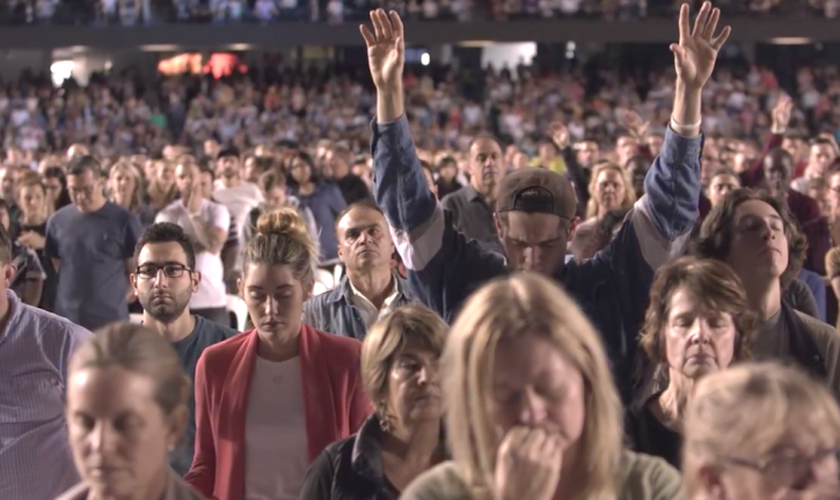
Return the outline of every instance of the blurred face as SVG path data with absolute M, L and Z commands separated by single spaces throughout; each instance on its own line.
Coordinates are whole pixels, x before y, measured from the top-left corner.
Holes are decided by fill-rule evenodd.
M 501 181 L 505 172 L 504 165 L 502 159 L 502 152 L 499 145 L 496 141 L 489 139 L 479 139 L 474 142 L 470 149 L 470 170 L 472 186 L 480 193 L 492 193 Z
M 781 157 L 775 158 L 769 155 L 764 162 L 764 171 L 767 189 L 768 193 L 774 197 L 783 195 L 789 190 L 793 172 L 793 166 L 789 158 L 785 157 Z
M 738 178 L 729 174 L 719 174 L 711 179 L 708 190 L 708 197 L 713 207 L 714 206 L 720 203 L 726 196 L 730 192 L 740 187 L 740 183 Z
M 622 174 L 615 169 L 609 168 L 600 171 L 597 177 L 595 187 L 595 198 L 603 213 L 620 207 L 626 196 L 626 191 Z
M 618 156 L 618 163 L 623 166 L 635 153 L 638 145 L 638 141 L 632 137 L 626 136 L 620 136 L 616 143 L 616 152 Z
M 121 168 L 115 169 L 112 175 L 112 188 L 125 197 L 129 197 L 134 193 L 135 185 L 134 177 L 128 172 Z
M 175 165 L 170 161 L 161 161 L 157 163 L 157 176 L 162 185 L 169 186 L 174 182 L 175 176 Z
M 352 173 L 363 180 L 369 187 L 372 186 L 372 171 L 367 162 L 362 163 L 357 163 L 353 165 L 352 169 Z
M 18 192 L 19 202 L 21 210 L 25 213 L 39 213 L 45 208 L 45 200 L 46 194 L 43 188 L 39 185 L 27 185 L 20 188 Z
M 457 175 L 457 165 L 451 162 L 446 162 L 441 165 L 438 172 L 441 179 L 448 183 L 453 181 Z
M 809 162 L 809 168 L 814 176 L 821 176 L 826 174 L 828 168 L 835 158 L 835 152 L 831 145 L 827 144 L 815 144 L 810 147 Z
M 784 138 L 781 147 L 787 151 L 793 158 L 801 158 L 801 154 L 803 149 L 804 142 L 800 139 L 794 138 Z
M 197 291 L 200 279 L 199 272 L 192 272 L 188 266 L 186 254 L 180 244 L 176 242 L 150 243 L 144 246 L 138 255 L 136 271 L 130 275 L 130 280 L 144 311 L 156 320 L 166 324 L 172 323 L 186 311 L 193 293 Z
M 81 156 L 89 155 L 89 151 L 87 147 L 81 144 L 74 144 L 68 148 L 67 155 L 68 160 Z
M 5 208 L 0 208 L 0 223 L 7 232 L 10 228 L 10 216 L 8 210 Z
M 737 336 L 737 330 L 731 314 L 724 312 L 711 311 L 695 296 L 685 288 L 679 287 L 671 295 L 667 318 L 663 333 L 668 366 L 690 379 L 697 379 L 707 374 L 726 368 L 733 361 Z
M 54 178 L 45 178 L 44 181 L 46 193 L 45 193 L 47 198 L 49 202 L 54 204 L 60 195 L 63 188 L 60 179 L 52 177 Z
M 67 186 L 70 197 L 75 206 L 82 212 L 90 212 L 101 207 L 104 201 L 102 191 L 104 182 L 102 177 L 95 175 L 92 169 L 85 169 L 81 175 L 67 175 Z
M 512 160 L 512 165 L 511 165 L 513 169 L 519 169 L 527 167 L 530 165 L 530 159 L 526 153 L 518 152 L 513 155 Z
M 647 144 L 651 152 L 654 157 L 659 156 L 664 141 L 664 137 L 660 135 L 652 135 L 647 138 Z
M 834 173 L 829 178 L 829 186 L 827 194 L 827 198 L 832 211 L 836 214 L 840 214 L 840 173 Z
M 220 147 L 218 142 L 214 140 L 206 140 L 203 145 L 204 153 L 207 156 L 211 158 L 215 158 L 219 151 Z
M 540 158 L 544 161 L 550 161 L 554 159 L 556 155 L 556 150 L 553 144 L 549 143 L 541 143 L 539 147 L 539 154 Z M 548 167 L 546 164 L 544 167 Z
M 432 420 L 439 421 L 443 415 L 440 384 L 438 376 L 438 355 L 410 342 L 393 360 L 388 375 L 388 411 L 402 423 L 414 423 Z
M 299 333 L 304 300 L 309 296 L 311 285 L 305 288 L 293 273 L 291 267 L 284 265 L 251 264 L 246 265 L 244 277 L 239 282 L 240 292 L 247 306 L 250 318 L 263 338 L 274 339 L 294 339 Z
M 256 183 L 261 173 L 257 168 L 257 157 L 253 156 L 247 158 L 244 164 L 244 177 L 248 182 Z
M 307 163 L 299 158 L 295 158 L 292 162 L 290 169 L 291 177 L 300 185 L 305 184 L 309 182 L 311 178 L 311 168 Z
M 285 206 L 287 198 L 285 186 L 281 187 L 274 187 L 270 190 L 264 194 L 267 208 L 274 209 L 279 208 Z
M 85 482 L 90 486 L 95 498 L 136 498 L 139 492 L 147 491 L 149 484 L 160 484 L 168 472 L 167 448 L 176 444 L 186 420 L 186 412 L 183 408 L 174 415 L 166 417 L 155 400 L 155 385 L 151 378 L 116 367 L 103 368 L 84 368 L 72 373 L 68 381 L 67 396 L 67 420 L 69 439 L 77 469 Z
M 626 164 L 626 168 L 631 178 L 632 183 L 637 196 L 644 194 L 644 181 L 651 164 L 646 160 L 638 156 L 633 158 Z
M 806 499 L 825 500 L 838 498 L 840 469 L 838 462 L 837 443 L 819 437 L 824 433 L 817 429 L 796 428 L 790 430 L 770 452 L 761 455 L 740 449 L 735 456 L 739 463 L 729 465 L 724 460 L 724 466 L 716 471 L 711 469 L 702 479 L 706 490 L 718 490 L 717 498 L 730 498 L 742 500 L 802 500 Z
M 177 166 L 176 171 L 176 187 L 184 199 L 192 195 L 197 187 L 198 175 L 199 171 L 197 166 L 191 163 L 182 163 Z M 195 193 L 200 195 L 200 192 Z
M 210 172 L 199 172 L 198 179 L 198 184 L 196 187 L 200 189 L 202 194 L 205 199 L 210 199 L 212 195 L 213 191 L 213 187 L 214 179 Z
M 533 271 L 548 275 L 553 275 L 563 265 L 567 246 L 571 231 L 571 222 L 563 220 L 557 215 L 541 213 L 530 213 L 518 211 L 507 212 L 503 217 L 494 215 L 498 232 L 508 260 L 508 267 L 518 271 Z
M 0 168 L 0 188 L 2 191 L 4 199 L 13 200 L 14 196 L 14 188 L 18 175 L 17 169 L 5 167 L 7 168 Z
M 578 441 L 583 431 L 586 414 L 584 381 L 582 375 L 575 367 L 549 340 L 533 335 L 526 335 L 520 338 L 501 342 L 496 349 L 494 363 L 493 386 L 490 405 L 490 417 L 500 432 L 499 439 L 513 427 L 538 428 L 563 437 L 566 445 L 571 445 Z
M 423 172 L 425 181 L 427 186 L 434 196 L 438 199 L 438 189 L 431 171 L 426 168 L 423 168 Z
M 577 158 L 579 163 L 584 167 L 590 167 L 598 158 L 600 153 L 598 143 L 591 141 L 585 141 L 581 143 L 577 152 Z
M 233 178 L 239 176 L 240 163 L 239 158 L 231 155 L 232 156 L 226 156 L 218 160 L 218 175 L 225 178 Z
M 732 240 L 727 262 L 744 281 L 749 283 L 755 280 L 778 279 L 787 268 L 789 261 L 789 244 L 783 221 L 778 213 L 768 204 L 759 200 L 749 200 L 742 203 L 736 208 L 733 220 Z
M 337 226 L 337 234 L 339 241 L 339 256 L 344 264 L 350 269 L 367 271 L 378 268 L 389 267 L 394 248 L 390 236 L 385 218 L 382 214 L 372 209 L 364 207 L 356 207 L 343 216 Z
M 324 158 L 325 165 L 332 172 L 332 176 L 337 179 L 340 179 L 348 175 L 349 171 L 349 165 L 345 158 L 338 154 L 333 150 L 328 150 Z

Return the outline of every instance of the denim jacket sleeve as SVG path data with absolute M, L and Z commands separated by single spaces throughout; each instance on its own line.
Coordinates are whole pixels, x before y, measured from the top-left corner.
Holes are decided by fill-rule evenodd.
M 468 239 L 454 228 L 451 214 L 444 211 L 428 188 L 410 136 L 407 119 L 403 116 L 394 122 L 385 124 L 373 123 L 372 155 L 374 162 L 374 196 L 377 204 L 386 215 L 395 245 L 406 268 L 411 291 L 423 303 L 438 313 L 447 321 L 451 321 L 461 304 L 472 291 L 488 280 L 505 273 L 506 266 L 503 258 L 497 254 L 482 249 L 478 243 Z

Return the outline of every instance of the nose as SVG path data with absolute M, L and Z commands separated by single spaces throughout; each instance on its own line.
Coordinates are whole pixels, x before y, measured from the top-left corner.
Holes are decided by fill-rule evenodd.
M 417 384 L 421 386 L 425 386 L 433 383 L 436 375 L 436 373 L 431 367 L 427 366 L 423 366 L 418 372 L 417 380 Z
M 526 269 L 532 269 L 536 266 L 541 262 L 541 253 L 539 247 L 529 246 L 524 249 L 523 254 L 524 261 Z
M 704 320 L 700 318 L 694 319 L 694 321 L 689 332 L 689 344 L 707 344 L 710 340 L 708 323 Z
M 277 300 L 273 297 L 267 297 L 265 304 L 265 312 L 267 316 L 274 316 L 278 312 L 279 308 L 279 304 Z
M 545 401 L 531 388 L 527 388 L 524 393 L 519 411 L 519 419 L 521 424 L 527 426 L 536 426 L 542 423 L 546 418 L 547 414 Z
M 98 421 L 91 433 L 90 443 L 92 451 L 101 452 L 109 451 L 113 447 L 114 437 L 110 426 Z

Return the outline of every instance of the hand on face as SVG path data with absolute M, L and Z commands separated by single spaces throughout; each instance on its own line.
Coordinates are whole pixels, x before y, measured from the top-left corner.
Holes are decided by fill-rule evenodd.
M 514 427 L 506 435 L 498 449 L 493 487 L 497 498 L 503 500 L 552 500 L 559 481 L 562 465 L 563 453 L 568 443 L 558 434 L 551 434 L 540 428 Z

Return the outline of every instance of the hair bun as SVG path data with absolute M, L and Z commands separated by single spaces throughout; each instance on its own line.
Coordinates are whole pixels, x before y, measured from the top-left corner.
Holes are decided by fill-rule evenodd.
M 295 208 L 284 207 L 279 209 L 261 214 L 258 219 L 256 225 L 256 230 L 257 234 L 265 236 L 275 235 L 280 236 L 287 236 L 295 239 L 304 240 L 309 239 L 308 230 L 305 223 Z

